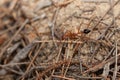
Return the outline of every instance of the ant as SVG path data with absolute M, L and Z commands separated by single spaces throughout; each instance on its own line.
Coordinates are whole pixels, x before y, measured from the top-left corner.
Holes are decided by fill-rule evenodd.
M 62 37 L 62 40 L 69 39 L 76 39 L 80 36 L 83 36 L 83 34 L 87 34 L 91 32 L 92 31 L 88 29 L 84 29 L 84 30 L 80 32 L 78 28 L 78 32 L 77 33 L 73 33 L 70 31 L 66 31 Z

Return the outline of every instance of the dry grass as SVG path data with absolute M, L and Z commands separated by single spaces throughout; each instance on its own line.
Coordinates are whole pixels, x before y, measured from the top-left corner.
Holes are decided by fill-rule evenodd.
M 103 80 L 119 80 L 120 78 L 120 25 L 120 0 L 114 0 L 102 1 L 97 2 L 84 0 L 41 0 L 0 0 L 0 80 L 62 80 Z

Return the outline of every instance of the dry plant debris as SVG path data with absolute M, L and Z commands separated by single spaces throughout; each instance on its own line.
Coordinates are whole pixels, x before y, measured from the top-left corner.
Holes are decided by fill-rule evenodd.
M 0 0 L 0 80 L 120 80 L 120 0 Z

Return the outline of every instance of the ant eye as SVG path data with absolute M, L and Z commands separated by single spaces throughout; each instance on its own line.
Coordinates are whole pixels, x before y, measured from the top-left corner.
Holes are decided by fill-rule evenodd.
M 87 34 L 92 30 L 87 29 L 84 29 L 83 33 Z

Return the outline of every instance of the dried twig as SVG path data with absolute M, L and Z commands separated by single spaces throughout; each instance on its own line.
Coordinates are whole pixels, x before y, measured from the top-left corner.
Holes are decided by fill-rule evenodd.
M 102 75 L 105 79 L 106 79 L 109 74 L 110 70 L 110 65 L 109 61 L 106 65 L 105 63 L 104 69 Z M 104 80 L 104 79 L 103 78 L 103 80 Z
M 29 21 L 28 19 L 26 20 L 25 21 L 22 25 L 14 35 L 10 40 L 6 46 L 1 50 L 0 54 L 0 58 L 1 58 L 6 50 L 15 38 L 18 34 L 24 27 Z
M 51 70 L 57 68 L 63 64 L 68 64 L 69 61 L 67 60 L 62 61 L 58 62 L 51 66 L 46 69 L 46 70 L 39 74 L 39 76 L 35 79 L 37 80 L 41 80 L 41 79 L 45 74 L 46 73 Z
M 68 40 L 69 41 L 65 40 L 43 40 L 45 41 L 41 40 L 43 41 L 35 41 L 35 43 L 39 43 L 46 42 L 53 42 L 53 41 L 57 43 L 84 43 L 82 41 L 78 41 Z
M 34 56 L 32 60 L 28 66 L 27 69 L 22 77 L 22 80 L 24 80 L 25 75 L 27 74 L 30 69 L 32 65 L 39 53 L 41 49 L 44 44 L 43 42 L 41 45 L 41 46 Z
M 74 1 L 75 0 L 65 0 L 62 2 L 57 4 L 53 4 L 58 7 L 62 7 L 67 5 Z
M 75 79 L 64 77 L 64 76 L 52 75 L 52 77 L 63 79 L 68 80 L 75 80 Z
M 116 45 L 116 49 L 115 56 L 115 64 L 114 73 L 112 79 L 112 80 L 116 80 L 117 73 L 118 69 L 118 55 L 117 57 L 118 53 L 118 40 L 115 45 Z
M 120 2 L 120 0 L 118 0 L 118 1 L 114 3 L 112 8 L 111 7 L 110 7 L 100 19 L 93 28 L 94 29 L 97 27 L 102 20 L 107 14 L 111 9 Z
M 86 77 L 80 76 L 73 74 L 74 76 L 80 79 L 102 79 L 104 77 Z
M 12 63 L 18 62 L 26 57 L 29 52 L 34 46 L 35 44 L 34 43 L 30 43 L 30 44 L 21 50 L 19 50 L 21 51 L 17 53 L 15 57 L 14 57 L 12 61 L 9 62 Z
M 109 59 L 93 67 L 88 69 L 89 70 L 84 71 L 84 73 L 87 73 L 91 71 L 93 72 L 97 71 L 102 68 L 103 68 L 104 65 L 109 62 L 111 64 L 115 62 L 115 57 L 113 57 Z M 120 52 L 117 56 L 118 58 L 120 56 Z

